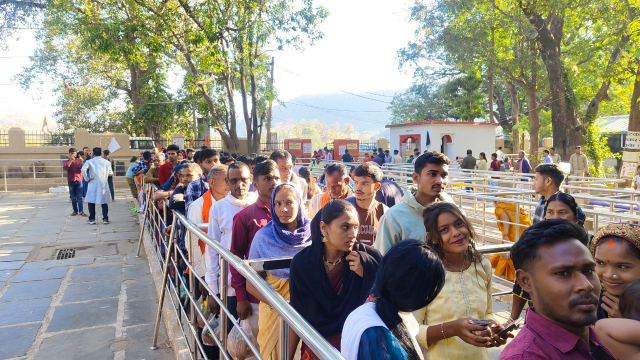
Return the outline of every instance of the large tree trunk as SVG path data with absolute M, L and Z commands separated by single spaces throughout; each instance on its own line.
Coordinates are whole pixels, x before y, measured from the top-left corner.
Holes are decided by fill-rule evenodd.
M 553 135 L 554 145 L 558 153 L 564 158 L 568 158 L 572 147 L 582 144 L 582 137 L 578 125 L 572 100 L 573 95 L 566 78 L 566 74 L 562 60 L 561 46 L 563 38 L 563 31 L 564 19 L 559 15 L 551 12 L 546 19 L 530 7 L 531 3 L 520 1 L 520 6 L 528 20 L 537 32 L 536 40 L 541 44 L 541 56 L 547 70 L 550 87 Z
M 640 132 L 640 59 L 635 60 L 639 63 L 635 76 L 634 87 L 631 100 L 630 105 L 629 126 L 627 130 L 635 132 Z
M 536 153 L 538 151 L 539 143 L 539 135 L 540 125 L 539 116 L 540 110 L 537 101 L 536 95 L 536 91 L 535 87 L 527 89 L 527 97 L 528 115 L 530 126 L 530 146 L 529 153 L 532 154 Z
M 489 73 L 488 80 L 488 104 L 489 122 L 492 123 L 496 123 L 496 121 L 494 115 L 494 81 L 493 70 L 491 69 Z
M 520 134 L 516 126 L 519 124 L 519 103 L 518 92 L 516 87 L 510 79 L 507 83 L 507 88 L 509 92 L 511 99 L 511 115 L 513 127 L 512 132 L 512 145 L 513 143 L 512 151 L 517 154 L 520 150 Z

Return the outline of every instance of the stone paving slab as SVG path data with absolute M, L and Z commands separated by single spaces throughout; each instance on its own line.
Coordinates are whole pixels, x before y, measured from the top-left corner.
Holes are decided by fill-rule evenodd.
M 24 265 L 24 261 L 15 261 L 13 262 L 0 262 L 0 270 L 15 270 L 19 269 Z
M 137 281 L 128 285 L 126 290 L 127 300 L 152 299 L 159 297 L 156 291 L 155 285 L 152 279 L 146 278 Z
M 45 299 L 40 299 L 12 302 L 4 303 L 0 303 L 0 326 L 31 322 L 40 321 L 43 319 L 51 300 L 50 298 L 43 298 Z
M 8 289 L 0 299 L 0 303 L 23 300 L 37 299 L 42 298 L 49 298 L 58 292 L 62 280 L 58 279 L 51 280 L 33 281 L 15 283 L 11 283 Z
M 110 204 L 111 224 L 87 225 L 85 217 L 70 216 L 71 206 L 68 201 L 68 194 L 0 194 L 0 359 L 61 359 L 114 359 L 174 359 L 174 352 L 169 345 L 163 323 L 161 325 L 157 351 L 150 351 L 157 305 L 156 290 L 144 252 L 141 258 L 135 258 L 139 228 L 135 216 L 130 214 L 130 204 L 126 201 L 127 191 L 116 191 L 117 202 Z M 76 248 L 75 258 L 63 260 L 51 260 L 52 255 L 60 248 Z
M 115 324 L 117 319 L 118 303 L 118 299 L 108 299 L 57 306 L 48 327 L 46 331 L 51 332 L 84 328 L 89 327 Z
M 0 270 L 0 282 L 4 282 L 8 280 L 15 272 L 15 270 Z
M 22 261 L 26 260 L 29 254 L 27 253 L 13 253 L 9 254 L 0 254 L 0 262 L 5 262 Z
M 114 360 L 114 354 L 110 348 L 110 344 L 115 338 L 115 327 L 103 327 L 97 329 L 74 331 L 53 336 L 45 339 L 35 357 L 38 360 Z
M 126 326 L 130 326 L 139 324 L 152 323 L 155 321 L 155 317 L 157 309 L 157 302 L 153 299 L 146 299 L 144 300 L 136 300 L 128 301 L 125 305 L 125 317 L 123 325 Z
M 55 279 L 62 279 L 66 275 L 68 271 L 68 267 L 54 267 L 56 268 L 44 269 L 23 269 L 18 272 L 11 280 L 11 282 L 34 281 L 40 280 Z
M 41 326 L 40 322 L 35 324 L 19 325 L 0 328 L 0 348 L 0 359 L 4 359 L 22 356 L 26 354 L 35 339 L 37 331 Z
M 28 253 L 32 251 L 33 250 L 33 246 L 14 246 L 8 245 L 10 246 L 4 246 L 0 247 L 0 253 L 2 253 L 2 251 L 9 251 L 19 253 Z
M 115 280 L 119 280 L 121 275 L 122 267 L 121 265 L 106 265 L 104 266 L 86 267 L 74 269 L 71 275 L 71 282 L 103 281 Z
M 49 269 L 57 267 L 75 266 L 80 265 L 85 265 L 92 264 L 94 260 L 93 258 L 78 258 L 76 259 L 54 260 L 48 260 L 36 262 L 30 262 L 24 265 L 23 269 Z
M 70 284 L 67 288 L 61 301 L 61 303 L 66 303 L 101 299 L 117 297 L 120 293 L 121 283 L 118 281 L 102 281 L 100 282 L 87 282 L 74 284 Z

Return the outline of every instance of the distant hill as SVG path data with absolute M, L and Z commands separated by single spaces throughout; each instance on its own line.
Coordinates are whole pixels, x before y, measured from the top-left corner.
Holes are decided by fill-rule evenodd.
M 303 119 L 317 119 L 332 124 L 337 122 L 341 124 L 349 123 L 353 125 L 356 132 L 365 133 L 375 133 L 383 131 L 387 131 L 384 126 L 390 122 L 390 111 L 386 110 L 394 94 L 404 92 L 404 89 L 392 90 L 374 91 L 359 94 L 339 93 L 319 95 L 306 95 L 298 97 L 273 108 L 273 126 L 286 121 L 295 121 Z

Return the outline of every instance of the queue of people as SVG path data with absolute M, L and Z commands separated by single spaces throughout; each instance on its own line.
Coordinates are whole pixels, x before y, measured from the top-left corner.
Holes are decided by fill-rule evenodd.
M 242 259 L 266 259 L 287 256 L 293 258 L 289 269 L 268 270 L 259 275 L 347 359 L 489 359 L 488 349 L 506 345 L 500 359 L 590 358 L 595 352 L 601 359 L 625 357 L 640 346 L 638 338 L 620 331 L 617 320 L 627 320 L 630 330 L 638 326 L 637 298 L 640 274 L 640 228 L 630 224 L 611 225 L 599 230 L 592 241 L 582 227 L 585 218 L 575 199 L 559 190 L 565 176 L 556 164 L 542 164 L 535 169 L 534 187 L 540 198 L 531 227 L 519 233 L 510 256 L 516 281 L 513 311 L 508 322 L 500 324 L 493 315 L 491 263 L 475 249 L 477 239 L 473 224 L 446 193 L 450 161 L 444 154 L 432 151 L 416 156 L 412 178 L 417 188 L 414 194 L 407 192 L 390 202 L 379 198 L 385 177 L 375 160 L 356 166 L 350 174 L 341 163 L 321 164 L 326 157 L 296 171 L 290 153 L 276 150 L 269 158 L 246 155 L 240 157 L 205 149 L 194 153 L 193 162 L 168 155 L 169 163 L 149 165 L 169 169 L 169 175 L 154 194 L 154 200 L 169 199 L 171 209 L 187 214 L 190 221 L 207 229 L 207 235 Z M 193 255 L 194 268 L 212 290 L 218 291 L 221 276 L 230 277 L 226 303 L 234 318 L 249 322 L 263 359 L 277 359 L 279 346 L 278 316 L 260 294 L 232 267 L 227 274 L 220 273 L 219 254 L 200 240 L 187 249 L 182 238 L 180 246 Z M 527 303 L 526 325 L 514 339 L 510 323 L 518 319 Z M 198 289 L 214 313 L 219 311 L 217 303 L 205 289 Z M 301 359 L 318 359 L 307 344 L 301 343 Z M 495 169 L 500 156 L 497 152 L 491 155 L 491 163 L 481 154 L 482 165 Z M 291 331 L 289 350 L 292 359 L 301 340 Z M 314 178 L 308 169 L 313 166 L 323 167 L 323 180 Z

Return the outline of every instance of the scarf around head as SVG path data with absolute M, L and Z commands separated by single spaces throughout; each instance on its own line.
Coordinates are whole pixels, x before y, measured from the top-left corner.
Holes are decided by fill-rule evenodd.
M 302 197 L 298 188 L 287 183 L 283 183 L 275 187 L 270 200 L 270 209 L 274 234 L 278 239 L 282 241 L 282 246 L 289 246 L 298 247 L 301 243 L 309 241 L 311 236 L 311 231 L 310 227 L 311 223 L 310 219 L 304 216 L 303 202 Z M 289 231 L 285 225 L 281 223 L 275 212 L 275 197 L 278 191 L 283 191 L 286 186 L 293 189 L 297 197 L 299 207 L 296 220 L 299 227 L 294 232 Z
M 290 268 L 290 288 L 291 304 L 323 337 L 328 338 L 341 333 L 346 318 L 352 311 L 365 302 L 371 290 L 379 263 L 383 256 L 375 249 L 358 242 L 353 246 L 353 250 L 359 253 L 364 271 L 362 278 L 350 270 L 348 266 L 344 267 L 342 290 L 340 294 L 336 294 L 331 288 L 326 273 L 323 260 L 324 248 L 320 226 L 322 211 L 316 214 L 311 223 L 311 245 L 302 250 L 293 258 Z
M 591 243 L 591 251 L 593 256 L 595 256 L 595 251 L 599 242 L 604 238 L 609 236 L 613 236 L 621 238 L 628 241 L 640 250 L 640 227 L 635 225 L 623 223 L 614 223 L 599 229 L 595 234 L 593 239 Z
M 296 187 L 289 184 L 280 184 L 273 191 L 270 203 L 270 209 L 272 220 L 257 232 L 252 243 L 249 258 L 265 258 L 292 257 L 311 244 L 310 225 L 312 221 L 304 216 L 300 198 L 301 196 Z M 297 191 L 296 192 L 300 206 L 297 218 L 298 228 L 292 232 L 287 229 L 285 225 L 281 223 L 274 210 L 274 199 L 277 191 L 282 191 L 285 185 Z M 288 268 L 267 271 L 277 278 L 289 279 L 290 273 Z

